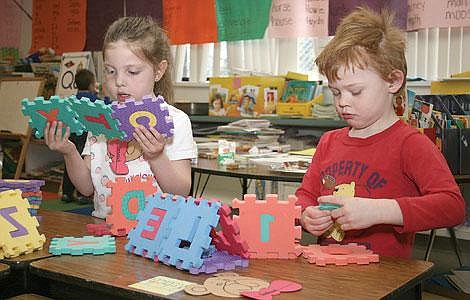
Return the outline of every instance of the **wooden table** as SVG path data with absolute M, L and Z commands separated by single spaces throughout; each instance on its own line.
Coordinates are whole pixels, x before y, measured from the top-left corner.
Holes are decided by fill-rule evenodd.
M 202 187 L 202 190 L 199 194 L 201 195 L 211 175 L 214 175 L 230 177 L 241 178 L 242 182 L 242 195 L 246 195 L 248 188 L 248 179 L 252 179 L 287 182 L 301 182 L 304 174 L 302 173 L 292 173 L 273 171 L 268 166 L 257 164 L 249 168 L 244 168 L 233 170 L 226 169 L 226 166 L 222 166 L 218 164 L 217 159 L 208 159 L 198 158 L 198 164 L 192 166 L 192 181 L 193 185 L 191 188 L 191 193 L 194 197 L 198 191 L 201 180 L 200 176 L 195 185 L 195 173 L 204 174 L 208 174 Z
M 38 228 L 39 233 L 46 235 L 46 242 L 41 250 L 35 251 L 33 253 L 22 255 L 12 258 L 7 258 L 0 261 L 16 268 L 26 266 L 32 261 L 52 256 L 48 251 L 50 242 L 53 237 L 78 236 L 82 236 L 88 234 L 86 228 L 86 224 L 91 223 L 102 223 L 104 220 L 88 216 L 73 213 L 69 213 L 58 211 L 53 211 L 40 209 L 38 212 L 42 219 Z
M 428 276 L 433 265 L 431 262 L 407 260 L 387 257 L 382 257 L 380 263 L 365 265 L 334 266 L 320 267 L 308 263 L 306 259 L 300 258 L 292 260 L 270 260 L 252 259 L 248 268 L 235 270 L 239 275 L 260 278 L 269 281 L 276 279 L 284 279 L 298 282 L 303 285 L 303 289 L 298 292 L 276 296 L 276 299 L 339 299 L 343 298 L 366 299 L 378 299 L 383 297 L 398 296 L 404 291 L 418 287 L 421 281 Z M 67 298 L 73 296 L 77 298 L 91 297 L 116 299 L 121 298 L 158 298 L 162 296 L 135 289 L 130 289 L 128 285 L 157 276 L 164 276 L 202 284 L 210 275 L 192 275 L 187 272 L 162 264 L 157 264 L 150 260 L 142 257 L 126 253 L 123 247 L 128 240 L 120 236 L 117 240 L 117 253 L 98 256 L 89 255 L 73 257 L 66 255 L 39 260 L 32 263 L 30 269 L 33 281 L 52 297 Z M 170 299 L 179 299 L 194 298 L 183 292 L 179 292 L 166 297 Z M 204 299 L 216 299 L 216 296 L 205 296 Z
M 0 260 L 1 263 L 8 265 L 11 269 L 11 274 L 1 286 L 5 288 L 0 290 L 0 299 L 22 292 L 26 292 L 30 288 L 29 271 L 29 267 L 31 262 L 53 256 L 48 251 L 50 242 L 53 237 L 76 236 L 82 236 L 87 234 L 86 224 L 91 223 L 101 223 L 103 220 L 88 216 L 58 211 L 41 210 L 37 211 L 42 218 L 38 231 L 46 236 L 46 241 L 42 249 L 29 254 L 21 255 L 17 257 Z M 5 296 L 4 292 L 8 292 Z
M 10 272 L 10 267 L 8 265 L 1 263 L 0 264 L 0 279 L 2 279 L 8 276 Z

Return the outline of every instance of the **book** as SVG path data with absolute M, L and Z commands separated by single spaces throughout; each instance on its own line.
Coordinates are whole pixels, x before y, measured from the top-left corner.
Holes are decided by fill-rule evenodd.
M 317 82 L 313 81 L 293 80 L 288 80 L 286 84 L 282 98 L 281 97 L 282 102 L 289 103 L 308 102 L 312 100 L 317 86 Z

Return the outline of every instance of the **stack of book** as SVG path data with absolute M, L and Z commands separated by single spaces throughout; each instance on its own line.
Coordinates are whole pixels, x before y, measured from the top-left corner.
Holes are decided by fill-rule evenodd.
M 243 119 L 217 128 L 217 131 L 221 139 L 233 140 L 237 142 L 237 148 L 249 149 L 255 145 L 258 149 L 279 146 L 278 138 L 285 132 L 283 130 L 270 127 L 271 125 L 270 120 L 256 119 Z

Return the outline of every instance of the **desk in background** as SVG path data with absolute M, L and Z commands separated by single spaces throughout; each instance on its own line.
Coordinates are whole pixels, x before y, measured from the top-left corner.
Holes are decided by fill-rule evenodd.
M 191 195 L 197 197 L 198 191 L 201 196 L 209 180 L 211 175 L 225 176 L 239 178 L 241 179 L 242 192 L 242 196 L 248 193 L 248 179 L 288 182 L 301 182 L 304 174 L 302 173 L 292 173 L 272 171 L 268 166 L 262 165 L 256 165 L 253 167 L 243 169 L 229 170 L 224 166 L 219 165 L 216 159 L 206 159 L 198 158 L 197 165 L 192 165 L 192 180 Z M 207 174 L 207 176 L 200 192 L 199 191 L 199 187 L 202 179 L 201 174 Z M 195 172 L 200 174 L 197 181 L 195 181 Z

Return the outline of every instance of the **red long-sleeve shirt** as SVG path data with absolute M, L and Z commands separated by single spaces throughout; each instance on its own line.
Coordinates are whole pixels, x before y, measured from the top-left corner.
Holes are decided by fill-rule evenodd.
M 399 204 L 403 217 L 403 226 L 396 226 L 384 224 L 374 226 L 361 230 L 346 231 L 345 243 L 354 242 L 369 244 L 374 252 L 382 255 L 403 257 L 407 258 L 411 257 L 415 232 L 437 228 L 451 227 L 463 223 L 465 216 L 465 202 L 443 156 L 435 145 L 424 135 L 400 121 L 380 133 L 364 139 L 348 137 L 348 127 L 324 133 L 319 143 L 311 165 L 303 179 L 302 184 L 296 192 L 298 203 L 303 208 L 318 205 L 317 198 L 322 195 L 331 195 L 332 191 L 322 186 L 321 179 L 325 174 L 333 176 L 337 185 L 355 182 L 355 196 L 359 197 L 380 199 L 381 198 L 395 199 Z

